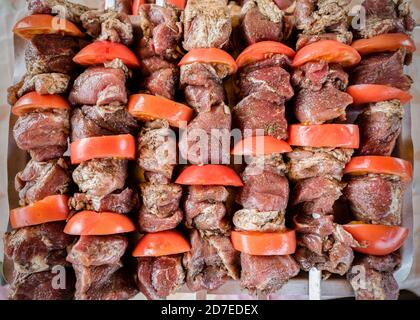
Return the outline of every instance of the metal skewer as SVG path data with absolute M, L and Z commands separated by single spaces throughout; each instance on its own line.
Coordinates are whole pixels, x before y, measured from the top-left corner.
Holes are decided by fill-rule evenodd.
M 321 300 L 321 282 L 322 274 L 319 270 L 315 268 L 311 268 L 309 272 L 309 281 L 308 279 L 309 287 L 309 300 Z

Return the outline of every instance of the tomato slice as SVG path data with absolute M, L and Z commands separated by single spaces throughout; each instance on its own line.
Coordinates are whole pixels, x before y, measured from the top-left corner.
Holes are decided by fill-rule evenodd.
M 310 125 L 304 125 L 294 124 L 289 127 L 289 144 L 293 146 L 318 147 L 348 148 L 358 148 L 360 140 L 359 133 L 359 129 L 357 125 L 345 124 L 332 124 Z
M 181 233 L 175 230 L 169 230 L 153 233 L 149 233 L 143 236 L 138 243 L 132 254 L 135 257 L 154 257 L 172 255 L 178 254 L 190 251 L 191 247 L 188 241 L 184 237 Z
M 129 97 L 128 110 L 131 115 L 137 119 L 144 122 L 159 119 L 166 119 L 172 127 L 186 127 L 187 124 L 193 116 L 193 110 L 185 105 L 168 99 L 163 97 L 146 94 L 136 94 Z
M 292 59 L 295 55 L 295 51 L 287 46 L 279 42 L 271 41 L 262 41 L 251 45 L 248 47 L 237 57 L 236 62 L 238 69 L 248 64 L 252 63 L 269 58 L 273 55 L 278 54 L 283 54 Z
M 397 88 L 384 85 L 374 84 L 361 84 L 359 85 L 352 85 L 347 88 L 347 93 L 353 97 L 353 104 L 357 105 L 385 101 L 394 99 L 398 99 L 403 104 L 409 102 L 412 98 L 410 93 Z
M 360 224 L 351 224 L 343 225 L 343 228 L 352 235 L 355 240 L 362 246 L 360 247 L 353 247 L 354 250 L 361 253 L 380 256 L 387 255 L 399 249 L 404 243 L 409 233 L 409 229 L 402 227 L 396 226 L 365 224 Z
M 235 186 L 239 187 L 244 185 L 236 172 L 232 168 L 222 165 L 209 164 L 200 166 L 196 165 L 191 165 L 184 169 L 174 183 L 185 185 L 212 185 Z
M 132 221 L 126 216 L 121 214 L 110 212 L 100 212 L 100 213 L 92 211 L 81 211 L 70 218 L 64 229 L 65 233 L 73 235 L 109 235 L 114 234 L 127 233 L 135 230 L 135 227 Z
M 292 63 L 292 67 L 298 67 L 308 62 L 313 61 L 317 61 L 321 60 L 325 61 L 329 63 L 336 63 L 340 64 L 344 67 L 350 67 L 355 65 L 359 63 L 361 59 L 360 55 L 355 49 L 350 46 L 337 41 L 331 40 L 322 40 L 308 45 L 299 50 L 296 54 Z
M 17 22 L 13 28 L 13 32 L 19 36 L 25 39 L 31 39 L 33 36 L 43 34 L 59 34 L 77 37 L 82 37 L 83 35 L 76 25 L 69 21 L 65 19 L 45 14 L 37 14 L 33 15 L 27 16 Z
M 13 228 L 18 228 L 40 224 L 49 222 L 66 220 L 69 214 L 68 199 L 69 199 L 67 195 L 54 195 L 52 196 L 48 196 L 41 200 L 27 206 L 10 210 L 10 223 Z
M 70 148 L 71 164 L 78 164 L 85 161 L 97 158 L 114 158 L 134 160 L 136 152 L 136 146 L 134 137 L 128 133 L 124 135 L 106 136 L 85 138 L 71 143 Z
M 179 9 L 184 10 L 186 5 L 186 0 L 166 0 L 166 4 L 172 5 L 178 8 Z
M 363 175 L 368 173 L 383 174 L 387 174 L 399 176 L 405 181 L 407 182 L 411 181 L 413 174 L 413 169 L 411 163 L 405 160 L 393 157 L 385 156 L 359 156 L 351 158 L 351 160 L 346 166 L 344 170 L 344 174 L 359 175 Z
M 290 230 L 285 232 L 263 232 L 241 231 L 231 231 L 231 240 L 234 248 L 238 251 L 253 255 L 259 255 L 263 256 L 270 255 L 286 255 L 293 254 L 296 249 L 296 236 L 294 230 Z
M 129 48 L 122 44 L 108 41 L 95 41 L 82 49 L 73 59 L 74 62 L 86 67 L 86 66 L 102 64 L 113 60 L 119 58 L 127 67 L 132 68 L 140 68 L 140 62 L 136 56 Z
M 62 97 L 58 95 L 41 95 L 36 92 L 30 92 L 21 97 L 15 104 L 12 108 L 12 113 L 17 116 L 21 116 L 27 113 L 37 110 L 41 109 L 45 110 L 58 109 L 70 109 L 70 106 L 66 100 Z
M 237 65 L 235 61 L 230 54 L 220 49 L 216 48 L 198 48 L 190 51 L 183 57 L 179 63 L 179 66 L 190 64 L 195 62 L 217 64 L 224 64 L 228 66 L 230 70 L 228 74 L 234 74 L 237 70 Z
M 280 153 L 291 152 L 292 150 L 290 146 L 287 142 L 277 139 L 271 136 L 252 136 L 243 139 L 236 144 L 232 150 L 232 154 L 236 155 L 240 155 L 251 156 L 272 154 L 276 153 Z
M 388 52 L 393 52 L 398 50 L 403 47 L 409 52 L 415 52 L 416 48 L 414 41 L 407 35 L 403 33 L 389 33 L 380 35 L 367 39 L 360 39 L 353 42 L 351 46 L 359 52 L 362 56 L 373 53 Z

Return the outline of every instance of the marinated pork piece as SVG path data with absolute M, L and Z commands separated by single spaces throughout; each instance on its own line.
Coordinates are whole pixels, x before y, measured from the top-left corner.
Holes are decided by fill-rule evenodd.
M 64 158 L 58 158 L 60 159 L 51 160 L 47 162 L 38 162 L 32 159 L 27 164 L 24 170 L 18 173 L 15 178 L 15 189 L 19 192 L 20 204 L 23 206 L 39 201 L 48 196 L 59 194 L 64 194 L 68 192 L 71 182 L 71 174 L 69 171 L 69 160 Z
M 352 149 L 339 149 L 317 148 L 301 147 L 303 148 L 295 148 L 292 152 L 285 154 L 289 158 L 287 175 L 290 180 L 294 181 L 309 178 L 323 176 L 329 178 L 333 178 L 340 181 L 343 175 L 343 170 L 346 164 L 350 161 L 353 151 Z M 322 166 L 318 165 L 322 162 Z
M 314 35 L 300 34 L 298 39 L 296 43 L 296 50 L 299 50 L 305 46 L 322 40 L 331 40 L 340 42 L 351 45 L 352 34 L 346 31 L 344 34 L 334 33 L 325 33 Z
M 84 106 L 81 108 L 74 109 L 72 113 L 71 122 L 72 133 L 71 140 L 74 141 L 84 138 L 98 136 L 124 134 L 130 134 L 134 135 L 138 129 L 137 121 L 129 114 L 125 106 L 110 104 L 112 105 L 96 106 Z
M 182 35 L 182 24 L 180 21 L 180 11 L 172 7 L 164 7 L 152 4 L 144 4 L 140 6 L 139 11 L 140 26 L 142 33 L 142 37 L 140 41 L 140 46 L 139 53 L 140 57 L 144 59 L 157 56 L 163 59 L 171 61 L 179 59 L 181 54 L 179 48 Z
M 97 40 L 116 42 L 121 43 L 127 46 L 133 42 L 133 28 L 128 16 L 124 13 L 119 13 L 113 10 L 107 11 L 91 10 L 84 13 L 79 17 L 87 34 Z
M 138 286 L 141 292 L 150 300 L 155 300 L 164 298 L 175 292 L 180 286 L 184 284 L 185 274 L 182 264 L 182 255 L 169 255 L 171 256 L 151 257 L 138 258 Z
M 251 292 L 256 292 L 273 293 L 277 291 L 290 279 L 296 276 L 300 270 L 299 266 L 296 262 L 290 255 L 282 256 L 255 256 L 241 253 L 241 265 L 242 269 L 241 274 L 241 287 L 247 289 Z
M 411 32 L 415 26 L 415 21 L 410 15 L 410 1 L 402 0 L 395 1 L 391 0 L 365 0 L 362 4 L 366 11 L 366 20 L 363 28 L 355 29 L 354 31 L 357 36 L 361 38 L 370 38 L 381 34 L 398 32 L 407 33 Z
M 35 35 L 28 43 L 25 52 L 26 69 L 29 75 L 33 75 L 47 73 L 54 73 L 71 74 L 76 70 L 76 65 L 72 59 L 77 54 L 80 49 L 79 43 L 75 38 L 68 36 L 63 36 L 59 34 L 47 34 L 43 35 Z
M 116 11 L 120 13 L 124 13 L 128 15 L 131 15 L 132 13 L 132 8 L 133 0 L 116 0 L 116 8 L 115 6 Z
M 236 230 L 248 231 L 265 232 L 274 232 L 285 231 L 285 216 L 284 212 L 274 211 L 268 211 L 264 212 L 253 209 L 241 209 L 234 214 L 233 219 L 233 223 Z
M 297 181 L 293 189 L 290 205 L 296 207 L 295 210 L 300 213 L 305 214 L 312 214 L 314 213 L 323 215 L 327 214 L 331 214 L 334 212 L 333 207 L 334 203 L 339 199 L 342 193 L 342 190 L 346 185 L 334 179 L 320 176 L 322 177 L 313 177 Z
M 239 256 L 238 252 L 234 250 L 228 237 L 219 236 L 201 237 L 198 230 L 193 230 L 190 235 L 192 249 L 188 252 L 184 254 L 183 260 L 183 264 L 186 270 L 186 283 L 189 289 L 193 291 L 204 290 L 212 290 L 216 289 L 225 283 L 230 278 L 237 280 L 239 279 Z
M 349 177 L 346 189 L 344 191 L 344 195 L 348 202 L 355 219 L 367 223 L 390 225 L 401 225 L 402 213 L 402 206 L 404 186 L 399 177 L 390 175 L 368 174 L 369 175 Z
M 211 111 L 212 107 L 221 105 L 225 100 L 225 95 L 222 79 L 228 76 L 228 71 L 223 65 L 215 65 L 204 63 L 194 63 L 190 64 L 184 65 L 180 67 L 180 83 L 182 88 L 184 88 L 184 93 L 187 104 L 194 108 L 199 112 L 207 112 Z
M 85 266 L 96 266 L 118 264 L 127 247 L 128 243 L 127 239 L 121 235 L 109 235 L 107 236 L 80 236 L 79 240 L 73 245 L 67 257 L 67 261 L 73 264 L 81 264 Z
M 339 64 L 329 64 L 324 61 L 315 61 L 306 63 L 293 71 L 291 79 L 292 84 L 296 87 L 300 89 L 307 89 L 313 91 L 318 91 L 322 89 L 326 85 L 331 85 L 337 89 L 343 91 L 347 88 L 348 82 L 348 75 Z
M 22 275 L 18 275 L 16 280 L 12 283 L 9 299 L 14 300 L 72 300 L 74 295 L 74 289 L 75 279 L 73 270 L 69 268 L 65 268 L 65 287 L 54 288 L 53 285 L 56 282 L 57 274 L 50 271 L 44 271 Z M 63 285 L 63 282 L 58 284 Z
M 31 14 L 54 14 L 58 13 L 53 10 L 54 7 L 58 6 L 66 9 L 59 11 L 60 14 L 64 14 L 66 19 L 67 19 L 78 24 L 80 23 L 80 16 L 85 12 L 89 10 L 89 8 L 85 6 L 64 0 L 26 0 L 27 4 L 28 10 Z
M 98 197 L 100 198 L 112 193 L 117 190 L 121 190 L 124 188 L 126 179 L 127 179 L 128 161 L 108 158 L 102 159 L 95 159 L 83 162 L 74 170 L 72 176 L 74 181 L 78 186 L 81 191 L 86 193 L 90 196 Z
M 404 90 L 409 90 L 413 80 L 408 76 L 404 74 L 404 62 L 406 55 L 405 49 L 401 49 L 393 53 L 388 53 L 372 54 L 363 59 L 351 72 L 351 80 L 352 84 L 380 84 L 392 86 Z
M 284 19 L 284 13 L 274 0 L 249 0 L 244 2 L 242 9 L 243 18 L 241 27 L 244 37 L 248 44 L 253 44 L 262 41 L 271 40 L 280 42 L 283 38 L 288 36 L 288 30 L 292 27 L 287 25 L 287 20 Z
M 360 146 L 356 153 L 359 155 L 375 155 L 390 156 L 394 149 L 397 139 L 400 134 L 402 125 L 401 121 L 403 117 L 404 110 L 399 100 L 392 100 L 369 104 L 365 110 L 357 117 L 357 124 L 359 125 L 361 137 L 360 138 Z
M 237 196 L 236 202 L 246 209 L 255 209 L 259 211 L 277 211 L 284 212 L 287 206 L 289 195 L 289 185 L 285 173 L 286 167 L 282 159 L 281 153 L 273 155 L 254 157 L 241 175 L 244 184 Z
M 13 230 L 5 234 L 4 243 L 5 255 L 14 262 L 14 267 L 15 271 L 21 274 L 26 274 L 39 272 L 48 270 L 57 265 L 67 265 L 66 260 L 67 248 L 73 243 L 73 237 L 66 234 L 63 231 L 65 224 L 64 222 L 51 222 L 38 225 L 20 228 Z
M 144 183 L 140 185 L 141 189 L 142 199 L 144 205 L 150 213 L 162 218 L 166 217 L 172 214 L 179 206 L 179 202 L 182 196 L 182 186 L 175 184 L 162 184 Z
M 127 93 L 125 83 L 126 77 L 123 70 L 114 68 L 96 67 L 90 67 L 81 74 L 75 81 L 69 96 L 70 103 L 74 105 L 107 105 L 111 103 L 116 103 L 127 104 Z
M 127 214 L 134 210 L 138 205 L 139 201 L 138 197 L 137 192 L 129 188 L 125 188 L 123 191 L 119 192 L 117 191 L 100 198 L 83 193 L 76 193 L 70 198 L 69 203 L 69 207 L 77 211 L 87 210 L 101 212 L 114 212 L 122 214 Z
M 399 253 L 394 253 L 386 256 L 373 256 L 367 255 L 359 256 L 355 261 L 351 269 L 347 274 L 347 278 L 354 289 L 357 300 L 398 300 L 399 290 L 398 284 L 393 276 L 393 272 L 398 268 L 401 259 Z M 364 274 L 364 278 L 360 277 Z
M 295 18 L 296 28 L 302 32 L 299 36 L 297 49 L 300 49 L 304 43 L 309 43 L 313 41 L 312 37 L 317 39 L 320 35 L 327 34 L 335 34 L 335 40 L 348 44 L 350 44 L 352 40 L 352 33 L 348 31 L 348 7 L 351 1 L 349 0 L 323 0 L 319 1 L 313 0 L 297 0 L 294 14 Z M 306 40 L 301 41 L 302 38 Z
M 230 229 L 230 224 L 226 217 L 226 208 L 224 202 L 227 200 L 228 194 L 227 190 L 223 187 L 219 186 L 189 186 L 187 198 L 184 205 L 184 209 L 186 217 L 186 226 L 190 228 L 194 227 L 206 234 L 226 234 Z
M 206 1 L 196 0 L 189 0 L 185 8 L 183 20 L 184 28 L 184 37 L 183 46 L 186 51 L 189 51 L 195 48 L 223 48 L 228 45 L 232 29 L 231 18 L 227 0 L 210 0 Z
M 38 112 L 36 111 L 26 114 L 18 118 L 13 129 L 13 133 L 17 146 L 21 149 L 27 151 L 33 151 L 39 156 L 35 156 L 31 153 L 35 161 L 45 161 L 62 156 L 67 149 L 67 141 L 70 127 L 69 118 L 69 111 L 61 109 L 54 109 L 56 110 Z M 43 153 L 41 149 L 48 149 L 48 152 Z
M 150 233 L 157 232 L 174 229 L 180 224 L 183 218 L 183 212 L 178 208 L 171 212 L 171 213 L 164 217 L 159 216 L 152 213 L 143 205 L 139 213 L 138 222 L 140 231 L 146 233 Z
M 157 120 L 150 122 L 146 122 L 138 137 L 138 164 L 144 171 L 159 174 L 169 180 L 171 179 L 173 170 L 176 164 L 176 137 L 170 129 L 169 124 L 166 120 Z
M 217 164 L 228 164 L 230 161 L 230 140 L 231 114 L 228 106 L 222 104 L 211 108 L 211 111 L 207 111 L 199 112 L 197 116 L 188 124 L 187 128 L 181 135 L 179 146 L 179 150 L 183 158 L 194 164 L 204 164 L 208 163 Z

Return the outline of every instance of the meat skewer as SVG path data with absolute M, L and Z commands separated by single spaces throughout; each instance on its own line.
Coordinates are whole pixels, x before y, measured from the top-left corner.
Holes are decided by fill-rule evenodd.
M 180 20 L 181 11 L 171 6 L 163 6 L 152 4 L 141 4 L 135 8 L 142 34 L 137 51 L 142 63 L 143 88 L 150 94 L 138 94 L 130 96 L 129 111 L 135 118 L 145 123 L 138 137 L 138 156 L 137 163 L 141 170 L 143 179 L 140 185 L 142 200 L 142 204 L 138 217 L 139 230 L 145 234 L 140 240 L 132 255 L 137 258 L 137 282 L 139 290 L 149 299 L 163 299 L 172 294 L 185 283 L 185 274 L 182 262 L 182 254 L 190 249 L 190 246 L 180 233 L 174 230 L 181 222 L 184 216 L 179 204 L 182 194 L 182 186 L 171 182 L 173 171 L 177 163 L 176 134 L 170 127 L 184 127 L 192 117 L 192 109 L 174 101 L 179 77 L 179 69 L 176 64 L 180 56 L 180 43 L 182 35 L 182 26 Z M 154 245 L 164 250 L 152 250 Z
M 15 25 L 14 32 L 18 35 L 29 40 L 26 52 L 26 62 L 28 73 L 33 77 L 30 84 L 24 84 L 15 98 L 20 98 L 13 104 L 12 113 L 19 117 L 13 129 L 14 137 L 18 147 L 30 153 L 32 159 L 28 162 L 24 170 L 18 173 L 15 178 L 15 186 L 19 194 L 21 207 L 10 210 L 10 223 L 13 230 L 5 234 L 5 257 L 13 262 L 13 274 L 9 280 L 11 288 L 10 299 L 38 299 L 53 300 L 72 299 L 74 294 L 74 274 L 66 260 L 66 249 L 73 241 L 73 237 L 66 235 L 63 231 L 69 212 L 67 204 L 72 184 L 70 164 L 67 157 L 63 156 L 68 147 L 67 143 L 70 127 L 69 121 L 70 109 L 69 102 L 57 94 L 65 92 L 71 75 L 75 69 L 74 64 L 71 60 L 79 46 L 78 37 L 82 36 L 81 31 L 69 21 L 63 20 L 66 26 L 59 35 L 54 28 L 41 29 L 45 22 L 52 21 L 52 17 L 48 15 L 26 16 Z M 65 287 L 53 287 L 53 280 L 57 273 L 57 269 L 67 282 Z M 13 92 L 16 86 L 8 91 Z M 56 80 L 55 85 L 49 85 Z
M 347 186 L 344 193 L 354 220 L 360 221 L 359 225 L 348 225 L 344 227 L 360 242 L 368 244 L 366 248 L 354 248 L 359 252 L 347 277 L 354 289 L 357 299 L 398 299 L 398 285 L 392 274 L 400 265 L 400 253 L 397 251 L 407 236 L 408 230 L 402 227 L 402 205 L 404 192 L 411 178 L 412 167 L 410 163 L 401 159 L 390 157 L 393 151 L 401 131 L 404 110 L 403 105 L 411 99 L 411 95 L 408 93 L 412 80 L 404 74 L 404 64 L 410 63 L 412 53 L 416 49 L 413 41 L 409 36 L 415 24 L 410 15 L 409 2 L 403 2 L 366 0 L 361 4 L 366 13 L 366 28 L 355 29 L 354 34 L 357 39 L 352 45 L 363 57 L 361 63 L 352 70 L 351 77 L 352 85 L 348 89 L 359 109 L 363 108 L 356 121 L 361 131 L 361 143 L 357 153 L 358 157 L 354 157 L 345 169 Z M 384 233 L 392 231 L 394 235 L 389 238 L 394 240 L 394 246 L 389 247 L 390 241 L 381 250 L 375 246 L 379 240 L 378 235 L 384 239 Z M 355 274 L 361 270 L 365 273 L 364 286 L 360 286 Z
M 137 293 L 133 275 L 122 261 L 129 242 L 124 234 L 132 231 L 136 228 L 127 215 L 138 206 L 138 194 L 127 183 L 129 161 L 135 159 L 136 148 L 134 135 L 138 128 L 137 122 L 128 112 L 126 105 L 128 101 L 127 96 L 126 81 L 131 75 L 131 68 L 139 68 L 140 64 L 136 56 L 123 44 L 130 44 L 133 38 L 131 25 L 126 15 L 109 10 L 104 12 L 98 11 L 87 11 L 81 16 L 81 20 L 90 35 L 98 39 L 77 54 L 73 60 L 81 65 L 88 67 L 75 81 L 69 97 L 70 102 L 79 108 L 74 109 L 71 119 L 72 129 L 70 151 L 72 164 L 77 166 L 73 173 L 73 180 L 78 185 L 80 192 L 74 194 L 69 203 L 70 208 L 78 212 L 67 222 L 65 233 L 80 236 L 76 243 L 70 249 L 67 258 L 76 272 L 76 289 L 75 298 L 79 300 L 112 300 L 129 299 Z

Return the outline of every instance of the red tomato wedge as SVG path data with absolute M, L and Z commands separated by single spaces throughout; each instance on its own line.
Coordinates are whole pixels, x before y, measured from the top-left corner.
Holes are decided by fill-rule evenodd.
M 398 50 L 403 47 L 407 49 L 408 52 L 415 52 L 416 48 L 414 41 L 407 35 L 403 33 L 389 33 L 380 35 L 367 39 L 361 39 L 354 41 L 351 45 L 354 49 L 358 51 L 362 56 L 373 53 L 389 52 L 393 52 Z
M 260 232 L 238 231 L 231 231 L 231 240 L 235 250 L 252 255 L 258 255 L 262 256 L 269 255 L 286 255 L 293 254 L 296 249 L 296 236 L 294 230 L 290 230 L 285 232 Z
M 403 227 L 397 226 L 378 225 L 368 224 L 360 224 L 356 223 L 352 224 L 343 225 L 343 228 L 353 236 L 353 238 L 363 247 L 354 247 L 353 249 L 358 252 L 366 254 L 381 256 L 389 254 L 399 249 L 404 243 L 409 233 L 408 229 Z
M 393 157 L 385 156 L 359 156 L 351 158 L 351 160 L 346 166 L 344 170 L 344 174 L 359 175 L 363 175 L 368 173 L 381 174 L 387 174 L 399 176 L 405 181 L 407 182 L 411 181 L 413 174 L 413 169 L 411 163 L 405 160 Z
M 280 153 L 291 152 L 292 150 L 290 146 L 287 142 L 277 139 L 271 136 L 252 136 L 243 139 L 236 144 L 232 150 L 231 153 L 235 155 L 240 155 L 251 156 L 272 154 L 276 153 Z
M 27 206 L 10 210 L 10 223 L 13 228 L 18 228 L 40 224 L 49 222 L 66 220 L 69 214 L 68 199 L 69 199 L 67 195 L 52 195 L 54 196 L 49 196 L 39 201 Z
M 178 254 L 190 251 L 191 247 L 188 241 L 184 237 L 181 233 L 175 230 L 170 230 L 153 233 L 149 233 L 143 236 L 139 241 L 137 245 L 132 254 L 135 257 L 154 257 L 171 255 Z
M 347 148 L 358 148 L 360 140 L 359 133 L 359 129 L 357 125 L 345 124 L 332 124 L 310 125 L 302 125 L 297 124 L 289 126 L 289 144 L 293 146 L 320 147 Z
M 271 41 L 263 41 L 251 45 L 248 47 L 237 57 L 236 62 L 238 69 L 248 64 L 269 58 L 276 54 L 283 54 L 292 59 L 295 55 L 295 51 L 287 46 L 279 42 Z
M 71 36 L 78 37 L 82 37 L 83 35 L 76 25 L 69 21 L 65 19 L 45 14 L 36 14 L 34 15 L 26 16 L 17 22 L 13 28 L 13 32 L 19 36 L 25 39 L 31 39 L 34 35 L 49 34 L 58 34 Z
M 128 110 L 131 115 L 137 119 L 144 122 L 159 119 L 166 119 L 172 127 L 186 127 L 187 124 L 193 116 L 193 110 L 185 105 L 168 99 L 163 97 L 146 94 L 136 94 L 129 97 Z
M 229 75 L 237 72 L 237 66 L 235 61 L 230 54 L 220 49 L 216 48 L 197 48 L 199 49 L 194 49 L 190 51 L 183 57 L 179 63 L 179 66 L 185 65 L 197 62 L 204 63 L 219 64 L 223 64 L 229 66 Z
M 166 0 L 165 2 L 167 5 L 171 5 L 176 7 L 179 9 L 184 10 L 186 5 L 186 0 Z M 142 4 L 146 4 L 148 2 L 145 0 L 134 0 L 133 3 L 132 15 L 139 15 L 139 9 Z
M 110 212 L 100 212 L 100 213 L 92 211 L 81 211 L 70 218 L 64 229 L 65 233 L 73 235 L 109 235 L 114 234 L 127 233 L 135 230 L 135 227 L 132 221 L 126 216 L 121 214 Z
M 359 85 L 352 85 L 347 88 L 347 93 L 353 97 L 353 104 L 357 105 L 384 101 L 396 99 L 399 100 L 403 104 L 409 102 L 412 98 L 410 93 L 397 88 L 384 85 L 374 84 L 361 84 Z
M 135 138 L 129 134 L 124 135 L 106 136 L 85 138 L 71 143 L 70 148 L 71 164 L 78 164 L 85 161 L 97 158 L 113 158 L 135 160 L 136 149 Z
M 21 116 L 28 113 L 41 109 L 47 110 L 56 109 L 70 109 L 69 103 L 62 97 L 58 95 L 41 95 L 36 92 L 30 92 L 21 97 L 15 104 L 12 108 L 12 113 L 17 116 Z
M 200 166 L 196 165 L 191 165 L 184 169 L 174 183 L 185 185 L 212 185 L 235 186 L 239 187 L 244 185 L 236 172 L 232 168 L 222 165 L 209 164 Z
M 112 61 L 117 58 L 121 60 L 127 67 L 132 68 L 140 68 L 140 63 L 136 56 L 129 48 L 122 44 L 108 41 L 95 41 L 82 49 L 73 59 L 74 62 L 83 66 L 97 65 Z
M 294 67 L 298 67 L 308 62 L 313 61 L 317 61 L 321 60 L 325 61 L 329 63 L 336 63 L 340 64 L 344 67 L 350 67 L 355 65 L 359 63 L 361 59 L 360 55 L 355 49 L 348 45 L 332 40 L 322 40 L 308 45 L 299 50 L 296 54 L 293 60 L 292 65 Z

